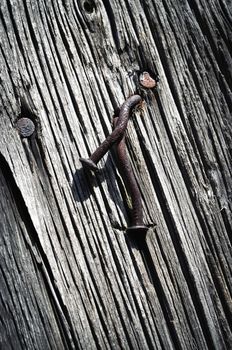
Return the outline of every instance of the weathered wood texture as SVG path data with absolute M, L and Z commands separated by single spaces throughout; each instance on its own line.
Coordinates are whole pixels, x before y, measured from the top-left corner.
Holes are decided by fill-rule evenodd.
M 1 0 L 0 7 L 0 232 L 0 342 L 2 350 L 17 349 L 226 349 L 232 349 L 232 276 L 231 242 L 232 224 L 231 210 L 232 188 L 231 174 L 232 96 L 230 89 L 232 80 L 232 12 L 231 1 L 221 0 L 119 0 Z M 137 72 L 148 69 L 159 73 L 160 83 L 156 92 L 147 92 L 142 115 L 138 111 L 128 126 L 127 141 L 130 158 L 142 193 L 146 225 L 151 225 L 146 242 L 152 258 L 145 264 L 147 252 L 140 251 L 125 235 L 125 228 L 129 223 L 128 198 L 112 151 L 100 163 L 101 171 L 95 176 L 82 171 L 79 157 L 87 157 L 112 130 L 113 111 L 137 90 Z M 37 135 L 29 139 L 21 139 L 14 124 L 20 115 L 32 118 L 37 126 Z

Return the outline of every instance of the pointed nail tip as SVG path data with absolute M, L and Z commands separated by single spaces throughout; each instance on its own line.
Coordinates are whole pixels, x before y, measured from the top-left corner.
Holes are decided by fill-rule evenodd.
M 96 172 L 97 171 L 99 170 L 96 164 L 90 159 L 85 158 L 81 158 L 79 159 L 83 166 L 85 168 Z

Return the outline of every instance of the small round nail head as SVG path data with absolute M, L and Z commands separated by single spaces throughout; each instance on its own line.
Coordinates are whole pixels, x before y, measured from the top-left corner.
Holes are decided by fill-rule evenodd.
M 34 122 L 31 119 L 24 117 L 17 120 L 16 126 L 18 130 L 21 137 L 24 138 L 30 137 L 34 132 L 35 130 L 35 126 Z
M 80 160 L 84 168 L 94 171 L 95 171 L 99 170 L 97 166 L 91 159 L 81 158 L 80 159 Z
M 144 72 L 142 73 L 141 73 L 139 78 L 140 82 L 140 83 L 143 87 L 147 89 L 151 89 L 155 87 L 156 87 L 157 83 L 157 81 L 151 77 L 149 73 L 148 72 Z

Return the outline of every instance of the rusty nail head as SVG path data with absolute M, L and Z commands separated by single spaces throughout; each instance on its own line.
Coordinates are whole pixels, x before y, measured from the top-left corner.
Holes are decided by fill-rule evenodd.
M 141 86 L 145 87 L 143 88 L 151 89 L 155 87 L 156 87 L 157 83 L 157 81 L 151 77 L 151 76 L 148 72 L 144 71 L 144 72 L 140 74 L 139 79 Z
M 30 137 L 34 132 L 35 130 L 35 126 L 34 122 L 31 119 L 24 117 L 17 120 L 16 126 L 18 130 L 21 137 L 24 138 Z

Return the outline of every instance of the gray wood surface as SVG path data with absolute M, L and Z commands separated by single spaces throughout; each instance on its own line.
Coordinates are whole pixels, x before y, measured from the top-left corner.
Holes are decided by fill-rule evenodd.
M 232 5 L 230 0 L 133 0 L 0 0 L 0 296 L 0 348 L 4 350 L 46 349 L 232 349 L 232 257 L 231 253 L 232 227 L 231 205 L 232 193 L 231 167 L 232 135 L 231 101 L 232 63 Z M 127 134 L 127 145 L 134 172 L 142 192 L 145 222 L 150 227 L 147 237 L 147 249 L 139 249 L 124 233 L 130 222 L 129 213 L 130 200 L 120 174 L 114 152 L 109 152 L 99 164 L 101 170 L 95 175 L 84 172 L 78 157 L 88 157 L 112 130 L 112 120 L 115 109 L 138 90 L 138 72 L 148 70 L 159 74 L 160 81 L 156 90 L 143 92 L 144 101 L 142 112 L 137 111 L 129 123 Z M 21 138 L 15 125 L 19 116 L 32 118 L 36 125 L 36 134 L 27 140 Z

